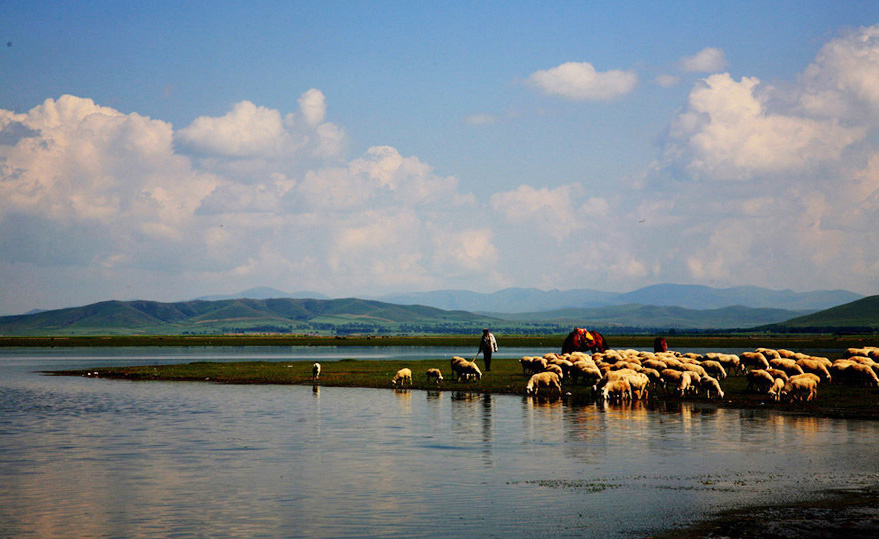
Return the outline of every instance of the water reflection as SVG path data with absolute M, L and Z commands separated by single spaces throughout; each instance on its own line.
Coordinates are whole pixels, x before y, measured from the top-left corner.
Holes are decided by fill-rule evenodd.
M 205 384 L 131 383 L 80 378 L 39 377 L 27 369 L 0 368 L 0 537 L 62 537 L 77 529 L 76 535 L 104 537 L 207 536 L 310 537 L 404 535 L 437 536 L 517 536 L 533 534 L 603 537 L 642 537 L 716 509 L 784 498 L 792 500 L 823 488 L 876 484 L 879 464 L 874 448 L 879 435 L 877 422 L 833 420 L 783 415 L 762 410 L 733 410 L 691 403 L 580 403 L 564 397 L 528 397 L 433 390 L 377 390 L 298 386 L 240 386 Z

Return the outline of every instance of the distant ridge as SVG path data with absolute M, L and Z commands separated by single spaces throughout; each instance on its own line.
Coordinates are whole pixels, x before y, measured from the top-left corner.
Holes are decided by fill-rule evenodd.
M 662 306 L 674 306 L 697 310 L 716 309 L 738 305 L 753 308 L 782 309 L 801 313 L 805 311 L 817 311 L 859 299 L 864 296 L 845 290 L 828 290 L 798 293 L 790 290 L 777 291 L 763 288 L 746 286 L 721 289 L 698 285 L 659 284 L 624 293 L 606 292 L 590 289 L 556 290 L 544 291 L 533 288 L 510 288 L 491 293 L 483 293 L 460 290 L 449 290 L 385 295 L 373 299 L 395 303 L 427 305 L 443 309 L 459 309 L 474 312 L 510 313 L 536 312 L 570 308 L 590 308 L 631 304 Z

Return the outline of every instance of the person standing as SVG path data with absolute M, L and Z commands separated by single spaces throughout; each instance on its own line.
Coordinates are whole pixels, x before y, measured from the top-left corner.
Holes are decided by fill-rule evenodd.
M 497 351 L 498 347 L 495 337 L 492 335 L 486 327 L 483 331 L 482 336 L 477 354 L 482 351 L 484 359 L 486 372 L 491 371 L 491 360 L 493 352 Z

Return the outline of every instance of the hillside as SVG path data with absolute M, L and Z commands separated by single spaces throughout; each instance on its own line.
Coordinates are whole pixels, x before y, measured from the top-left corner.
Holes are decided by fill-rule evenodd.
M 772 331 L 820 330 L 842 332 L 879 330 L 879 295 L 867 297 L 822 311 L 794 318 L 777 324 L 773 324 L 762 328 Z
M 260 300 L 246 299 L 168 303 L 145 301 L 107 301 L 85 306 L 40 312 L 35 314 L 0 317 L 0 335 L 174 334 L 205 334 L 259 332 L 282 333 L 400 333 L 421 331 L 426 326 L 440 332 L 473 332 L 496 319 L 460 311 L 447 311 L 425 306 L 404 306 L 354 298 L 327 300 L 281 298 Z

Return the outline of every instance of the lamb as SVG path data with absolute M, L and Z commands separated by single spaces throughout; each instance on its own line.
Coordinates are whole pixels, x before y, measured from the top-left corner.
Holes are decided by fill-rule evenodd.
M 532 375 L 526 386 L 526 394 L 531 395 L 536 395 L 541 387 L 547 388 L 551 394 L 554 389 L 561 393 L 561 386 L 559 382 L 558 377 L 554 372 L 543 372 Z
M 313 381 L 315 381 L 319 378 L 321 370 L 321 366 L 320 363 L 315 363 L 313 364 L 312 373 L 312 377 Z
M 403 368 L 398 370 L 392 380 L 392 385 L 396 388 L 398 384 L 402 387 L 405 385 L 410 387 L 412 383 L 412 374 L 411 369 L 407 368 Z
M 432 378 L 435 380 L 436 385 L 439 385 L 442 380 L 443 382 L 443 377 L 440 369 L 436 368 L 429 368 L 425 373 L 427 378 L 428 384 Z

